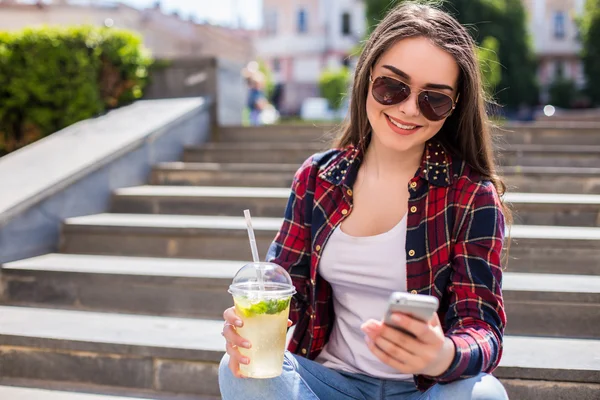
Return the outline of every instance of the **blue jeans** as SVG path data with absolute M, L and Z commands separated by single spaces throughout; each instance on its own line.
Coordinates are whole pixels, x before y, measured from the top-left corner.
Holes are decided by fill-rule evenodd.
M 226 354 L 222 359 L 219 370 L 219 384 L 223 400 L 338 400 L 376 400 L 454 400 L 509 400 L 504 388 L 494 376 L 483 373 L 475 377 L 446 384 L 436 384 L 425 392 L 420 392 L 412 381 L 383 380 L 363 375 L 337 371 L 305 358 L 296 356 L 286 350 L 282 376 L 270 379 L 242 379 L 234 377 L 228 367 L 229 356 Z

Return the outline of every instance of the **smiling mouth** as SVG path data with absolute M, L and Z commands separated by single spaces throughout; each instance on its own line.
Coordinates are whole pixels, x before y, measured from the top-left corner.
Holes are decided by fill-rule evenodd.
M 408 124 L 399 123 L 386 114 L 385 115 L 387 120 L 394 126 L 400 129 L 407 131 L 413 131 L 421 127 L 420 125 Z

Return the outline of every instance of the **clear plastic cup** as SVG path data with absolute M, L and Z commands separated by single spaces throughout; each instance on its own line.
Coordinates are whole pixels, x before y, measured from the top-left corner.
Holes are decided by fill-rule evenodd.
M 243 327 L 236 329 L 240 336 L 250 341 L 253 346 L 249 349 L 238 347 L 240 353 L 250 359 L 250 365 L 240 364 L 240 372 L 247 377 L 263 379 L 277 377 L 282 373 L 290 302 L 293 295 L 296 291 L 289 275 L 282 267 L 273 263 L 261 262 L 254 262 L 246 265 L 239 270 L 230 286 L 229 291 L 233 296 L 236 312 L 243 321 Z M 262 276 L 262 285 L 258 282 Z

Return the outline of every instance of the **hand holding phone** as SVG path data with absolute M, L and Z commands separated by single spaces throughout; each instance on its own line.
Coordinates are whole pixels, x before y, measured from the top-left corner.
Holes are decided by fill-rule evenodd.
M 407 293 L 405 292 L 395 292 L 390 295 L 388 302 L 388 308 L 385 314 L 384 323 L 402 331 L 414 337 L 413 334 L 395 325 L 391 317 L 394 312 L 397 312 L 409 315 L 424 322 L 429 321 L 437 310 L 439 306 L 439 302 L 437 298 L 433 296 Z

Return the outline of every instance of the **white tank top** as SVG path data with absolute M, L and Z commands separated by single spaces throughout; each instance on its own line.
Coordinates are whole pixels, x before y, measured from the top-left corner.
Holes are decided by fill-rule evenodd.
M 382 379 L 413 380 L 412 375 L 402 374 L 379 360 L 368 348 L 364 340 L 365 335 L 359 327 L 368 319 L 382 319 L 386 310 L 390 294 L 395 291 L 407 291 L 405 246 L 407 226 L 406 215 L 402 220 L 391 230 L 382 234 L 366 237 L 353 237 L 343 232 L 339 226 L 334 230 L 323 251 L 319 269 L 320 275 L 331 284 L 333 291 L 333 300 L 335 315 L 335 323 L 329 340 L 316 360 L 327 367 L 346 372 L 364 374 Z

